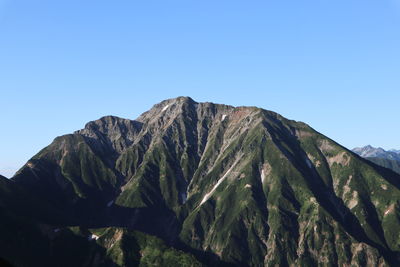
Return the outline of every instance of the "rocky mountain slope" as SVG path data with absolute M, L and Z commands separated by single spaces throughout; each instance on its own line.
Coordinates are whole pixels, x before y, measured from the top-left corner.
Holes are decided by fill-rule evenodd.
M 380 148 L 375 148 L 369 145 L 364 147 L 358 148 L 354 148 L 352 151 L 369 160 L 377 164 L 386 168 L 388 168 L 400 174 L 400 151 L 392 149 L 393 150 L 385 151 L 384 149 Z
M 67 257 L 74 266 L 223 266 L 329 266 L 346 265 L 395 266 L 400 263 L 399 215 L 400 175 L 367 161 L 314 130 L 304 123 L 289 120 L 273 112 L 253 107 L 235 107 L 210 103 L 197 103 L 186 96 L 161 102 L 135 120 L 131 120 L 108 116 L 89 123 L 82 130 L 57 138 L 25 164 L 12 179 L 1 184 L 1 203 L 1 210 L 10 213 L 14 204 L 18 202 L 21 218 L 8 213 L 3 216 L 21 224 L 27 216 L 38 227 L 21 232 L 10 226 L 1 226 L 11 235 L 18 236 L 5 252 L 6 242 L 0 241 L 0 257 L 19 266 L 35 266 L 37 258 L 22 260 L 20 254 L 30 253 L 48 265 L 64 265 L 63 258 Z M 29 242 L 38 239 L 43 241 L 45 249 L 39 255 Z M 23 199 L 13 199 L 18 189 L 28 196 Z M 27 240 L 27 247 L 18 254 L 18 245 Z M 37 234 L 44 237 L 37 238 L 27 233 Z

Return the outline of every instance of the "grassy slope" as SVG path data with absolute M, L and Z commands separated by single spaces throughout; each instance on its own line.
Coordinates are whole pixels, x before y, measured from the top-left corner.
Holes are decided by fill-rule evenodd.
M 400 174 L 400 161 L 393 160 L 380 158 L 374 157 L 367 158 L 367 159 L 383 167 L 388 168 Z

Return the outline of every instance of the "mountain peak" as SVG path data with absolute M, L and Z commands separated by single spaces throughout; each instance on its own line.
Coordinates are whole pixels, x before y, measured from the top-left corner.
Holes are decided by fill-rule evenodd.
M 167 99 L 162 101 L 159 103 L 154 105 L 153 108 L 158 108 L 162 107 L 162 108 L 168 105 L 181 105 L 186 103 L 187 104 L 196 104 L 198 103 L 191 98 L 192 97 L 184 96 L 179 96 L 179 97 Z
M 144 122 L 142 121 L 147 121 L 161 116 L 166 113 L 171 113 L 171 111 L 178 112 L 181 110 L 182 106 L 187 105 L 194 105 L 198 104 L 193 99 L 189 97 L 185 97 L 181 96 L 182 97 L 178 97 L 164 100 L 156 104 L 149 110 L 140 115 L 137 119 L 137 121 Z

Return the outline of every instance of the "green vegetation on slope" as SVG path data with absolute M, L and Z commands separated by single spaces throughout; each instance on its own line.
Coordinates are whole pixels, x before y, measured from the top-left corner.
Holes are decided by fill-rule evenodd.
M 367 159 L 383 167 L 388 168 L 400 174 L 400 161 L 387 159 L 374 157 L 368 157 Z
M 28 162 L 13 179 L 14 183 L 51 207 L 60 210 L 66 218 L 54 226 L 63 229 L 56 239 L 59 247 L 78 244 L 73 257 L 80 266 L 111 263 L 123 266 L 174 266 L 178 265 L 197 266 L 197 259 L 208 265 L 257 266 L 335 266 L 350 265 L 361 266 L 398 266 L 400 249 L 399 225 L 400 175 L 362 159 L 303 123 L 288 120 L 276 113 L 251 107 L 233 107 L 208 103 L 197 103 L 187 97 L 160 102 L 134 122 L 109 116 L 90 123 L 84 129 L 73 134 L 60 137 Z M 98 236 L 98 240 L 89 240 L 92 234 Z M 77 251 L 84 251 L 86 256 Z

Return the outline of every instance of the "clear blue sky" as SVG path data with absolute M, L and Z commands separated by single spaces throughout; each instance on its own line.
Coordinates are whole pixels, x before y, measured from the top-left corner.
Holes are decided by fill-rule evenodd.
M 274 0 L 252 1 L 220 0 L 144 1 L 122 0 L 115 1 L 87 0 L 0 0 L 0 98 L 1 102 L 0 173 L 9 177 L 32 156 L 58 136 L 82 128 L 86 122 L 109 114 L 133 119 L 159 101 L 182 95 L 189 96 L 198 101 L 209 101 L 234 105 L 253 105 L 276 111 L 289 118 L 303 121 L 349 148 L 369 144 L 386 148 L 400 148 L 399 138 L 400 60 L 400 0 L 314 0 L 297 1 Z

